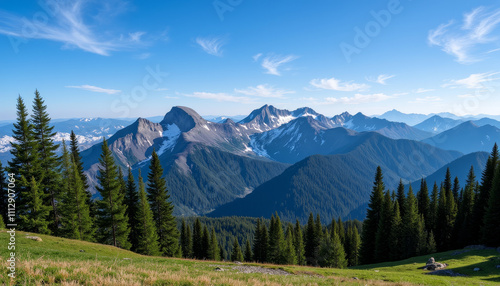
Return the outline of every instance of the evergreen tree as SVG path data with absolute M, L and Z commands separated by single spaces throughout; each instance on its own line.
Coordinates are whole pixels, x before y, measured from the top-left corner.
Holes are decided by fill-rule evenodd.
M 347 267 L 347 263 L 346 256 L 343 246 L 338 235 L 336 231 L 333 232 L 333 237 L 330 237 L 329 233 L 326 234 L 321 244 L 320 257 L 319 263 L 323 267 L 343 268 Z
M 33 133 L 33 126 L 29 118 L 27 109 L 23 100 L 19 95 L 16 106 L 17 117 L 16 122 L 13 124 L 14 128 L 12 131 L 14 140 L 10 143 L 12 148 L 10 152 L 13 158 L 9 162 L 8 172 L 15 175 L 17 198 L 16 203 L 18 216 L 29 216 L 30 205 L 34 204 L 30 201 L 33 191 L 29 189 L 31 185 L 31 179 L 39 177 L 39 162 L 37 146 Z M 20 228 L 30 231 L 23 226 Z
M 269 262 L 277 264 L 282 264 L 284 259 L 283 258 L 283 252 L 285 245 L 283 230 L 281 220 L 276 212 L 276 218 L 273 214 L 271 221 L 269 232 L 269 239 L 268 246 L 269 244 L 268 256 Z
M 245 248 L 244 256 L 244 260 L 247 262 L 251 262 L 252 260 L 252 252 L 250 242 L 250 241 L 247 237 Z
M 294 243 L 294 232 L 292 224 L 288 224 L 286 235 L 285 243 L 283 251 L 284 256 L 283 263 L 284 264 L 290 265 L 294 265 L 298 262 L 295 248 Z
M 337 233 L 340 239 L 342 244 L 344 245 L 345 243 L 345 235 L 346 237 L 344 223 L 343 223 L 341 218 L 339 215 L 338 221 L 336 225 L 337 229 Z M 390 199 L 390 195 L 389 193 L 389 197 Z
M 430 228 L 431 224 L 431 213 L 430 215 L 431 209 L 431 203 L 428 189 L 427 184 L 425 179 L 421 179 L 421 182 L 420 189 L 417 195 L 418 208 L 418 212 L 424 216 L 424 219 L 426 228 Z
M 58 173 L 57 171 L 59 164 L 56 152 L 59 146 L 55 144 L 53 139 L 56 134 L 53 130 L 54 126 L 50 126 L 50 118 L 47 112 L 47 106 L 37 90 L 36 89 L 33 104 L 33 113 L 32 118 L 34 139 L 37 145 L 37 150 L 40 161 L 39 166 L 40 169 L 38 173 L 40 177 L 36 178 L 40 185 L 40 189 L 46 194 L 47 204 L 52 205 L 51 214 L 51 230 L 55 233 L 57 233 L 59 226 L 59 215 L 57 207 L 57 203 L 60 199 L 60 193 Z
M 128 219 L 125 214 L 126 210 L 126 206 L 123 202 L 124 198 L 123 194 L 120 189 L 120 180 L 117 167 L 115 164 L 112 154 L 108 146 L 106 139 L 104 137 L 102 145 L 102 153 L 99 160 L 100 165 L 97 178 L 99 183 L 97 189 L 103 198 L 98 203 L 98 218 L 100 237 L 100 242 L 122 248 L 129 249 L 131 245 L 128 239 L 130 229 L 128 223 Z
M 403 247 L 404 231 L 402 221 L 400 214 L 400 210 L 399 203 L 396 199 L 393 206 L 393 210 L 391 226 L 391 230 L 389 234 L 390 248 L 389 259 L 393 261 L 402 259 L 403 255 Z
M 191 232 L 190 228 L 186 223 L 184 218 L 183 217 L 181 224 L 181 248 L 183 255 L 184 258 L 192 258 L 193 256 L 193 244 Z
M 92 194 L 89 190 L 89 186 L 88 179 L 84 172 L 83 162 L 81 157 L 77 138 L 75 134 L 72 129 L 70 137 L 70 152 L 77 167 L 79 175 L 83 184 L 87 199 L 87 205 L 89 206 L 91 218 L 95 218 L 97 213 L 96 204 L 92 198 Z
M 451 173 L 449 167 L 448 167 L 446 171 L 444 183 L 443 181 L 443 187 L 446 194 L 447 196 L 450 193 L 452 193 L 452 188 Z
M 203 233 L 203 229 L 200 221 L 199 218 L 196 218 L 193 227 L 193 240 L 192 238 L 193 246 L 193 257 L 197 259 L 201 259 L 203 258 L 202 239 Z
M 137 241 L 136 250 L 139 253 L 146 255 L 156 255 L 160 254 L 158 241 L 158 237 L 153 217 L 153 214 L 145 190 L 145 186 L 139 169 L 139 175 L 138 179 L 139 183 L 139 192 L 137 200 L 137 207 L 135 211 L 135 218 L 134 220 L 138 227 L 135 230 L 138 237 Z M 130 188 L 133 186 L 135 192 L 135 183 L 129 179 L 128 183 Z M 131 176 L 130 172 L 128 176 Z
M 348 265 L 351 266 L 355 266 L 359 264 L 359 252 L 361 241 L 361 239 L 359 233 L 357 229 L 353 224 L 349 224 L 347 231 L 346 242 L 346 248 L 345 246 L 347 261 L 348 259 Z
M 476 197 L 473 209 L 473 219 L 474 223 L 471 231 L 473 234 L 484 233 L 484 218 L 485 212 L 489 205 L 490 193 L 492 188 L 495 172 L 497 168 L 499 157 L 498 147 L 496 142 L 488 159 L 484 170 L 483 170 L 479 192 Z M 479 243 L 482 239 L 477 237 L 481 236 L 476 235 L 473 239 L 473 243 Z
M 384 194 L 385 186 L 383 182 L 383 175 L 380 166 L 378 166 L 377 169 L 374 182 L 373 190 L 370 196 L 366 219 L 364 220 L 361 250 L 361 260 L 363 264 L 368 264 L 376 262 L 375 250 L 376 252 L 376 235 L 378 228 L 379 223 L 384 199 Z
M 125 213 L 128 219 L 131 230 L 129 236 L 129 240 L 131 244 L 131 250 L 135 252 L 139 244 L 140 230 L 140 225 L 138 220 L 139 204 L 139 197 L 133 175 L 130 166 L 128 172 L 124 202 L 127 207 L 126 213 Z
M 167 191 L 165 178 L 163 178 L 163 169 L 160 163 L 158 156 L 154 150 L 153 151 L 150 166 L 150 171 L 148 175 L 148 185 L 147 189 L 151 206 L 156 224 L 156 227 L 158 232 L 160 248 L 163 255 L 170 256 L 175 256 L 178 251 L 179 244 L 178 241 L 180 235 L 176 225 L 175 219 L 172 214 L 173 212 L 173 205 L 169 200 L 170 196 Z
M 219 246 L 214 228 L 212 227 L 211 231 L 210 244 L 208 252 L 208 259 L 212 260 L 217 261 L 221 260 L 221 256 Z
M 43 205 L 43 199 L 44 195 L 40 188 L 40 183 L 37 182 L 33 176 L 30 182 L 29 192 L 26 192 L 23 194 L 26 198 L 27 203 L 26 208 L 26 212 L 20 215 L 23 227 L 26 231 L 44 234 L 50 234 L 50 230 L 48 229 L 49 221 L 47 220 L 50 210 L 50 206 Z
M 316 266 L 319 253 L 319 246 L 318 241 L 316 237 L 316 230 L 314 222 L 314 218 L 312 213 L 310 213 L 307 225 L 306 224 L 305 243 L 305 255 L 307 262 L 308 265 Z
M 489 203 L 484 216 L 483 241 L 486 245 L 496 247 L 500 246 L 500 180 L 500 167 L 496 166 L 495 174 L 491 190 L 489 196 Z
M 83 183 L 79 174 L 77 166 L 71 154 L 69 153 L 63 139 L 63 149 L 61 175 L 62 175 L 61 194 L 61 199 L 59 209 L 61 216 L 61 232 L 65 237 L 89 241 L 93 241 L 94 239 L 95 230 L 93 226 L 93 220 L 90 216 L 90 210 L 87 202 L 87 198 Z
M 299 222 L 297 218 L 294 230 L 294 243 L 297 260 L 298 265 L 306 265 L 306 262 L 304 244 L 303 235 L 300 223 Z
M 402 179 L 401 178 L 397 188 L 397 192 L 396 197 L 400 207 L 400 214 L 402 218 L 404 215 L 404 208 L 403 208 L 406 204 L 405 200 L 406 196 L 403 181 L 402 183 Z
M 375 261 L 380 262 L 387 261 L 387 254 L 391 252 L 391 242 L 388 238 L 388 236 L 391 232 L 392 227 L 392 223 L 393 207 L 390 191 L 386 191 L 383 202 L 377 231 L 375 239 L 376 239 L 375 246 Z
M 455 177 L 452 189 L 452 193 L 455 200 L 455 202 L 457 202 L 458 204 L 459 201 L 460 185 L 458 177 Z
M 437 224 L 437 219 L 439 202 L 438 189 L 436 182 L 435 181 L 433 188 L 431 196 L 430 206 L 430 210 L 428 218 L 428 225 L 426 225 L 428 230 L 434 232 L 436 232 Z
M 437 252 L 437 245 L 435 240 L 434 235 L 432 231 L 431 230 L 429 234 L 428 245 L 428 252 L 429 254 Z
M 472 214 L 474 202 L 474 192 L 476 184 L 476 181 L 473 167 L 471 166 L 468 176 L 466 184 L 462 197 L 461 203 L 458 210 L 456 222 L 455 221 L 453 236 L 454 248 L 462 248 L 468 245 L 473 241 L 473 236 L 477 235 L 470 232 L 473 227 Z
M 404 208 L 404 212 L 405 214 L 402 218 L 402 227 L 403 235 L 402 244 L 403 254 L 403 258 L 408 258 L 416 255 L 418 247 L 419 239 L 419 218 L 417 201 L 410 186 L 406 200 Z
M 254 234 L 253 249 L 254 257 L 253 257 L 256 262 L 264 262 L 265 260 L 263 256 L 264 249 L 267 249 L 267 246 L 263 246 L 263 237 L 261 221 L 260 217 L 257 221 L 255 230 Z
M 207 226 L 205 225 L 203 229 L 202 242 L 202 253 L 201 257 L 204 259 L 208 259 L 209 255 L 210 241 L 210 234 L 209 234 Z
M 238 238 L 234 238 L 233 246 L 231 254 L 231 260 L 233 261 L 237 261 L 241 262 L 244 261 L 243 253 L 242 253 L 240 245 L 237 239 Z

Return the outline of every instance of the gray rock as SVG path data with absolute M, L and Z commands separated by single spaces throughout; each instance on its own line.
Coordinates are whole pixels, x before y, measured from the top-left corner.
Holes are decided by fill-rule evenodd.
M 41 241 L 39 242 L 43 241 L 40 237 L 36 236 L 26 236 L 27 239 L 30 239 L 36 241 Z
M 216 266 L 215 271 L 223 271 L 225 270 L 219 267 L 217 267 Z
M 475 272 L 481 271 L 480 270 L 480 268 L 477 267 L 472 270 Z
M 82 252 L 86 252 L 84 250 L 81 249 L 78 251 Z
M 433 264 L 435 263 L 435 259 L 432 257 L 427 261 L 426 265 Z
M 448 265 L 445 263 L 441 263 L 435 262 L 431 264 L 427 264 L 425 268 L 424 269 L 426 270 L 433 271 L 446 268 Z
M 357 277 L 353 277 L 354 280 L 359 280 L 359 278 Z

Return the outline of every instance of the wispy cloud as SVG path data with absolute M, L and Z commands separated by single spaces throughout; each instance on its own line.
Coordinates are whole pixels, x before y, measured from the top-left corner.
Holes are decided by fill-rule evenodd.
M 479 7 L 464 15 L 462 23 L 458 23 L 451 21 L 445 24 L 442 24 L 435 29 L 430 31 L 428 35 L 428 41 L 431 46 L 439 46 L 445 52 L 455 57 L 458 63 L 470 63 L 482 60 L 478 55 L 487 53 L 492 48 L 491 44 L 498 41 L 498 37 L 493 35 L 500 21 L 500 9 L 493 10 L 483 7 Z
M 396 96 L 391 96 L 381 93 L 377 93 L 375 94 L 356 94 L 352 97 L 343 97 L 339 98 L 331 97 L 327 97 L 326 100 L 327 103 L 333 103 L 354 104 L 358 104 L 384 101 L 395 97 Z
M 414 90 L 411 92 L 416 93 L 424 93 L 433 91 L 436 89 L 427 89 L 423 88 L 419 88 Z
M 352 82 L 354 81 L 343 82 L 340 80 L 335 78 L 331 78 L 329 79 L 314 79 L 310 81 L 310 84 L 315 87 L 321 89 L 341 91 L 355 91 L 364 90 L 368 88 L 369 88 L 369 86 L 365 84 L 360 84 Z
M 262 55 L 262 53 L 259 53 L 257 54 L 252 57 L 254 61 L 258 61 L 258 60 Z
M 5 12 L 0 11 L 0 34 L 27 39 L 44 39 L 63 43 L 65 48 L 78 48 L 85 51 L 105 56 L 109 55 L 111 51 L 128 48 L 139 43 L 144 32 L 130 33 L 128 38 L 120 37 L 116 39 L 110 39 L 108 34 L 106 37 L 101 36 L 84 21 L 83 12 L 87 4 L 91 1 L 80 0 L 78 1 L 51 1 L 51 10 L 55 11 L 50 16 L 49 21 L 45 22 L 39 21 L 30 21 L 23 17 Z M 100 8 L 105 10 L 112 9 L 102 2 Z M 30 27 L 29 32 L 26 27 Z
M 384 85 L 388 84 L 386 82 L 386 81 L 391 78 L 395 77 L 395 75 L 390 75 L 382 74 L 375 78 L 373 77 L 367 77 L 366 80 Z
M 451 80 L 447 83 L 441 86 L 443 87 L 458 88 L 466 88 L 470 89 L 483 88 L 485 82 L 489 82 L 494 81 L 500 79 L 499 77 L 495 77 L 496 75 L 500 73 L 500 72 L 490 72 L 488 73 L 483 73 L 471 74 L 469 77 L 457 80 Z
M 223 53 L 222 49 L 223 45 L 225 45 L 226 41 L 224 37 L 217 36 L 219 37 L 200 37 L 196 38 L 196 43 L 208 54 L 221 57 Z
M 413 101 L 410 101 L 410 103 L 426 103 L 437 102 L 442 101 L 442 98 L 435 96 L 428 96 L 426 97 L 421 98 L 417 98 Z
M 143 60 L 147 59 L 151 57 L 151 53 L 144 53 L 137 55 L 136 58 L 142 60 Z
M 280 89 L 275 88 L 266 84 L 262 84 L 264 85 L 259 85 L 255 87 L 249 87 L 246 89 L 235 89 L 235 92 L 243 94 L 249 96 L 253 96 L 269 98 L 282 98 L 287 94 L 295 93 L 296 92 L 292 91 Z
M 262 57 L 261 65 L 266 71 L 267 74 L 270 74 L 280 76 L 281 74 L 280 67 L 292 61 L 297 59 L 298 57 L 294 55 L 270 55 L 263 58 Z M 254 60 L 258 60 L 262 55 L 257 54 L 259 55 L 256 58 L 254 55 Z
M 116 94 L 121 92 L 121 90 L 111 89 L 107 89 L 90 85 L 81 85 L 79 86 L 65 86 L 68 88 L 73 88 L 85 90 L 93 92 L 111 94 Z
M 247 97 L 234 96 L 226 93 L 219 93 L 199 92 L 194 92 L 190 94 L 181 94 L 187 97 L 188 97 L 213 100 L 221 102 L 231 102 L 244 103 L 248 103 L 252 101 L 253 100 Z

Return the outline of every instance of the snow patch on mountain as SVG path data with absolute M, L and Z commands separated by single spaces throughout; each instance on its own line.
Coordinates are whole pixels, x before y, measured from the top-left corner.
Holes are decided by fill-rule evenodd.
M 0 153 L 4 153 L 10 151 L 12 148 L 10 143 L 15 141 L 15 139 L 13 137 L 6 135 L 0 138 Z
M 160 148 L 157 153 L 160 155 L 164 153 L 166 151 L 172 149 L 175 145 L 175 144 L 181 133 L 181 131 L 177 125 L 175 124 L 171 124 L 166 126 L 166 130 L 163 131 L 162 136 L 163 137 L 165 138 Z

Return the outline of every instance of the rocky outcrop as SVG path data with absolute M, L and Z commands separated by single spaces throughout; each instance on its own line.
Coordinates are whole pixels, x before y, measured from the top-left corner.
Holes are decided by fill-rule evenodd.
M 425 267 L 422 269 L 432 271 L 443 269 L 447 267 L 449 265 L 445 263 L 442 263 L 436 262 L 434 258 L 432 256 L 427 262 Z

